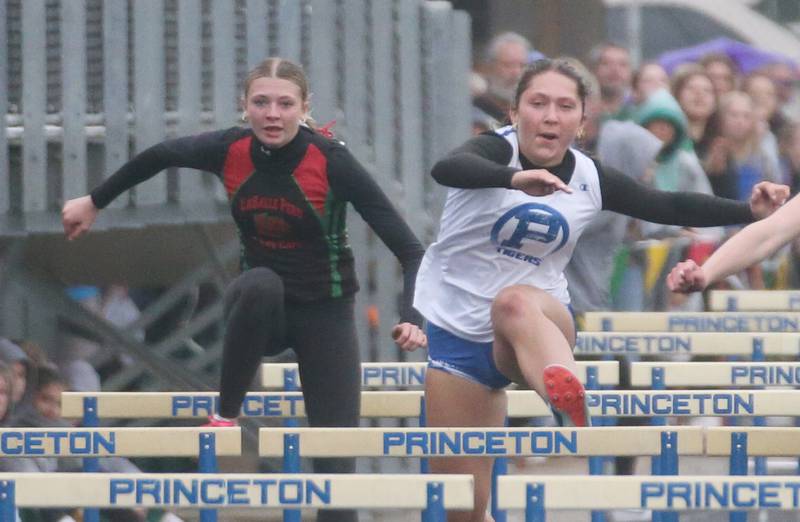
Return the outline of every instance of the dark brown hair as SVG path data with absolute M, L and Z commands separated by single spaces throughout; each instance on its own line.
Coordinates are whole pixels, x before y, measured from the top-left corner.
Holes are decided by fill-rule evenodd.
M 587 82 L 583 77 L 568 61 L 561 59 L 554 59 L 544 58 L 535 61 L 526 68 L 519 80 L 515 94 L 514 107 L 518 108 L 521 97 L 533 79 L 539 75 L 551 71 L 559 73 L 575 82 L 577 93 L 581 103 L 581 107 L 582 113 L 585 108 L 586 99 L 589 94 L 589 88 Z

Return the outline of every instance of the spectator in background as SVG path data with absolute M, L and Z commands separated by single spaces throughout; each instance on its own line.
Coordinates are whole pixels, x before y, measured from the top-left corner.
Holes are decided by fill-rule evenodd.
M 503 123 L 508 119 L 508 113 L 514 97 L 514 91 L 518 81 L 528 61 L 528 56 L 531 50 L 531 44 L 525 37 L 513 32 L 504 32 L 494 37 L 488 44 L 486 54 L 484 76 L 487 82 L 487 87 L 484 93 L 473 98 L 473 105 L 497 121 Z
M 736 64 L 728 55 L 720 53 L 713 53 L 705 56 L 699 62 L 711 79 L 714 86 L 715 92 L 718 98 L 725 94 L 738 88 L 739 78 L 739 70 Z
M 709 154 L 706 163 L 706 171 L 716 195 L 744 201 L 748 198 L 749 191 L 760 181 L 778 181 L 781 177 L 777 159 L 764 147 L 758 124 L 759 120 L 750 96 L 741 91 L 732 91 L 720 98 L 720 146 Z M 763 275 L 759 264 L 748 269 L 747 274 L 750 288 L 759 289 L 764 287 Z
M 0 362 L 0 427 L 4 427 L 8 426 L 8 422 L 12 412 L 13 377 L 9 366 L 3 362 Z
M 797 69 L 785 63 L 776 63 L 768 66 L 762 70 L 772 79 L 776 88 L 776 92 L 780 108 L 784 108 L 791 103 L 794 96 L 794 91 L 795 85 L 798 80 L 798 73 Z
M 671 91 L 687 119 L 687 129 L 688 137 L 699 159 L 703 162 L 711 148 L 720 146 L 715 141 L 718 136 L 718 126 L 716 114 L 717 106 L 717 99 L 712 80 L 701 66 L 694 64 L 688 64 L 679 68 L 673 76 L 671 84 Z
M 727 171 L 732 180 L 735 199 L 746 200 L 753 186 L 761 181 L 775 181 L 780 179 L 778 162 L 769 149 L 765 148 L 759 130 L 759 120 L 752 99 L 745 92 L 734 91 L 725 95 L 720 101 L 721 127 L 722 136 L 728 144 Z
M 752 99 L 756 113 L 764 123 L 764 130 L 772 133 L 774 137 L 787 120 L 779 111 L 779 103 L 776 86 L 772 79 L 765 73 L 756 72 L 746 77 L 742 84 L 742 90 L 748 94 Z
M 598 81 L 600 92 L 600 109 L 603 119 L 629 119 L 630 114 L 623 110 L 631 89 L 632 70 L 629 50 L 623 47 L 612 43 L 604 43 L 593 48 L 590 54 L 590 65 Z
M 0 362 L 4 362 L 10 368 L 12 379 L 12 391 L 11 398 L 12 408 L 16 408 L 25 400 L 29 397 L 28 387 L 35 383 L 36 371 L 25 352 L 16 344 L 5 338 L 0 338 Z
M 635 120 L 661 140 L 663 145 L 657 157 L 652 184 L 659 190 L 697 192 L 711 195 L 712 190 L 706 175 L 690 144 L 687 120 L 678 103 L 665 88 L 652 93 L 637 112 Z M 681 238 L 704 251 L 710 251 L 722 238 L 724 230 L 718 227 L 695 229 L 641 222 L 641 230 L 644 237 L 650 239 L 668 239 Z M 656 309 L 679 309 L 701 311 L 703 306 L 701 296 L 695 296 L 692 302 L 686 302 L 686 297 L 673 295 L 663 292 L 662 285 L 657 285 L 649 296 Z M 671 247 L 670 254 L 677 263 L 681 254 Z
M 790 186 L 793 194 L 800 192 L 800 125 L 796 122 L 790 122 L 782 128 L 778 136 L 778 140 L 781 166 L 781 172 L 782 182 Z
M 475 135 L 488 131 L 499 126 L 495 119 L 477 106 L 473 105 L 471 117 L 472 125 L 472 134 Z M 474 71 L 471 73 L 469 85 L 471 98 L 474 100 L 486 94 L 488 87 L 488 83 L 485 78 L 478 73 Z
M 655 62 L 647 62 L 637 69 L 632 78 L 633 102 L 638 106 L 645 102 L 650 94 L 660 89 L 665 89 L 669 88 L 670 80 L 666 70 L 659 64 Z
M 12 404 L 11 400 L 12 392 L 12 384 L 13 380 L 10 368 L 4 363 L 0 361 L 0 428 L 4 428 L 8 427 L 10 418 L 12 413 Z M 15 508 L 15 520 L 18 522 L 20 521 L 18 510 Z
M 688 140 L 688 122 L 679 104 L 665 88 L 651 94 L 635 115 L 635 121 L 656 136 L 663 144 L 658 156 L 652 184 L 659 190 L 700 192 L 708 194 L 712 192 L 703 170 L 694 152 L 685 149 L 684 145 Z

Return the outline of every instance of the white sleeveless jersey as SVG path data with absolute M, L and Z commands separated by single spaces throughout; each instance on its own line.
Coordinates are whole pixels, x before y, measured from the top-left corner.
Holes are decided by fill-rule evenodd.
M 490 310 L 493 299 L 501 289 L 518 284 L 535 286 L 547 292 L 566 305 L 570 302 L 564 270 L 583 230 L 602 208 L 602 202 L 598 172 L 594 162 L 579 151 L 572 149 L 575 159 L 575 168 L 569 184 L 572 194 L 559 191 L 547 196 L 535 197 L 518 190 L 501 188 L 467 189 L 449 188 L 443 212 L 437 241 L 427 249 L 417 276 L 414 306 L 431 322 L 461 337 L 478 342 L 489 342 L 493 340 Z M 521 169 L 517 133 L 509 126 L 495 131 L 509 142 L 514 151 L 508 165 Z

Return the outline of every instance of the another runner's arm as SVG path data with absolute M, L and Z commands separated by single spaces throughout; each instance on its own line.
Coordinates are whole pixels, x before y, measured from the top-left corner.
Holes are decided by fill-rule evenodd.
M 599 168 L 603 209 L 651 222 L 671 225 L 701 227 L 721 226 L 753 222 L 755 219 L 748 203 L 692 192 L 670 192 L 657 190 L 636 181 L 612 168 Z
M 401 264 L 403 272 L 403 296 L 400 322 L 409 322 L 422 328 L 423 318 L 412 306 L 417 272 L 424 253 L 424 248 L 407 224 L 369 173 L 343 146 L 335 146 L 330 156 L 329 180 L 332 188 L 337 197 L 350 201 L 358 212 L 392 252 Z
M 434 165 L 431 175 L 441 185 L 457 188 L 511 188 L 511 178 L 519 169 L 507 166 L 513 152 L 511 145 L 503 138 L 495 134 L 483 134 L 472 138 L 460 146 Z
M 145 150 L 126 163 L 90 193 L 91 198 L 96 208 L 101 209 L 105 207 L 123 192 L 151 178 L 163 170 L 173 167 L 182 167 L 218 173 L 221 171 L 225 156 L 226 142 L 225 137 L 232 129 L 167 140 Z

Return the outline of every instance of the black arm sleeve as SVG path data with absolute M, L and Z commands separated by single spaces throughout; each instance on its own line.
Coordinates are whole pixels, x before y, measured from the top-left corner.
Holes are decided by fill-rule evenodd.
M 510 144 L 503 138 L 495 134 L 483 134 L 472 138 L 434 165 L 431 174 L 440 185 L 458 188 L 511 188 L 511 178 L 519 169 L 507 166 L 513 152 Z
M 151 178 L 163 170 L 173 167 L 185 167 L 219 174 L 223 166 L 227 144 L 231 140 L 226 138 L 234 131 L 242 131 L 237 128 L 168 140 L 157 144 L 145 150 L 126 163 L 111 176 L 91 192 L 91 198 L 98 209 L 104 208 L 123 192 Z
M 403 288 L 402 309 L 400 313 L 401 322 L 410 322 L 420 327 L 423 325 L 423 318 L 413 307 L 413 301 L 416 277 L 424 252 L 423 246 L 372 177 L 347 149 L 341 146 L 335 146 L 330 155 L 329 181 L 333 190 L 337 197 L 349 201 L 400 262 L 403 273 Z
M 747 223 L 755 220 L 747 203 L 731 200 L 694 192 L 670 192 L 657 190 L 640 183 L 612 168 L 602 168 L 598 166 L 603 204 L 603 209 L 623 214 L 647 221 L 662 224 L 698 227 L 720 226 Z

